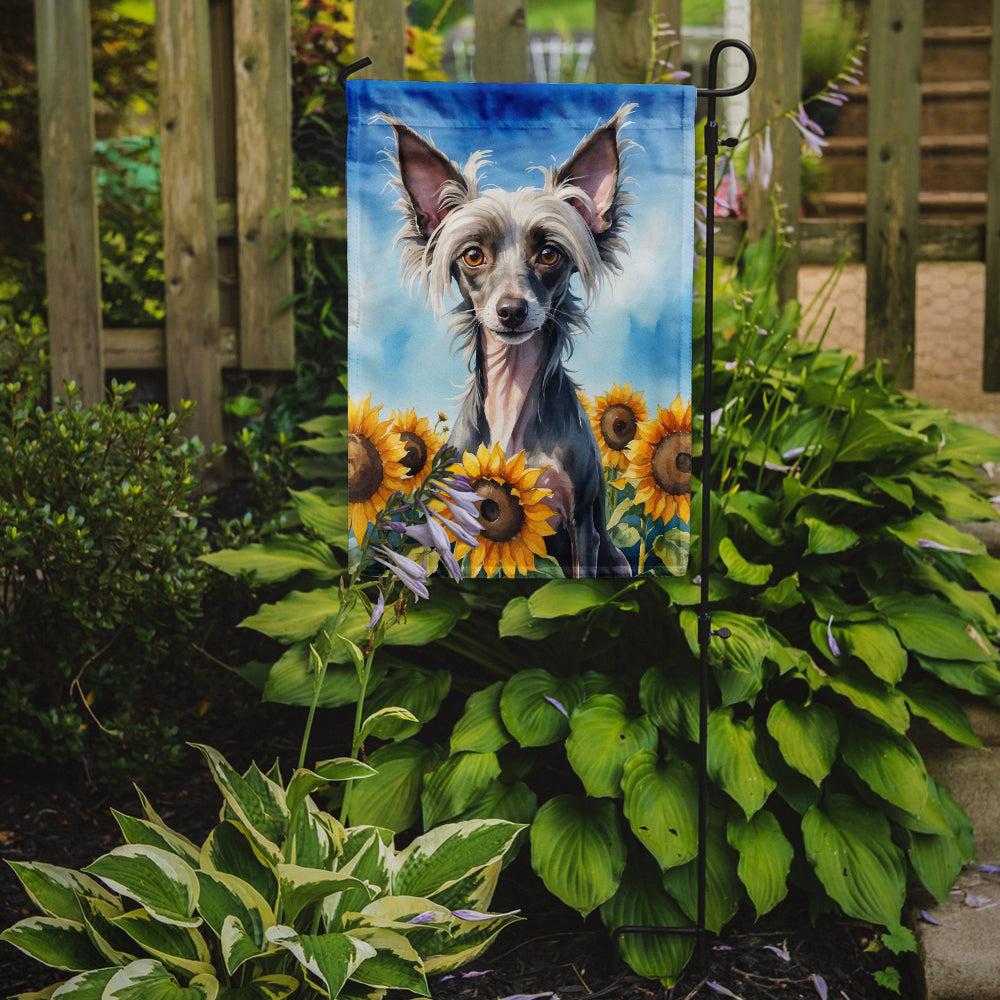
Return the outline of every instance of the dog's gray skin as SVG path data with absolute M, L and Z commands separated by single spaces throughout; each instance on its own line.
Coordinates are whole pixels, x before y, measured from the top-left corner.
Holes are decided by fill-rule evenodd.
M 454 282 L 461 297 L 451 324 L 469 355 L 471 379 L 448 443 L 461 453 L 499 442 L 508 458 L 523 449 L 528 466 L 547 468 L 536 485 L 553 490 L 545 502 L 553 508 L 556 534 L 545 539 L 547 552 L 556 558 L 566 576 L 630 576 L 629 562 L 610 539 L 606 526 L 604 477 L 597 442 L 563 361 L 572 351 L 571 336 L 588 328 L 584 305 L 568 288 L 575 272 L 589 301 L 606 277 L 621 271 L 618 255 L 628 250 L 624 239 L 629 195 L 622 190 L 621 159 L 625 147 L 618 134 L 634 104 L 626 106 L 582 141 L 570 158 L 558 169 L 543 169 L 543 188 L 480 189 L 478 174 L 489 150 L 473 152 L 463 172 L 438 149 L 398 119 L 382 116 L 395 132 L 398 203 L 404 222 L 396 240 L 402 244 L 403 276 L 420 282 L 438 313 Z

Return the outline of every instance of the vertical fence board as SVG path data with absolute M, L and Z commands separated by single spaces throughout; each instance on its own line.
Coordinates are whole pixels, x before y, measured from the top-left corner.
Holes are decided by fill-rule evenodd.
M 290 9 L 287 0 L 249 0 L 234 4 L 234 41 L 233 62 L 236 82 L 237 214 L 240 290 L 239 346 L 241 366 L 247 369 L 294 369 L 293 313 L 281 304 L 292 294 L 293 278 L 288 209 L 291 200 L 290 71 Z
M 865 360 L 886 359 L 894 371 L 899 366 L 901 388 L 912 388 L 915 368 L 916 270 L 918 243 L 919 181 L 923 0 L 872 0 L 870 13 L 869 112 L 867 166 L 866 257 L 867 278 Z
M 750 128 L 753 132 L 798 104 L 801 96 L 801 62 L 802 6 L 799 0 L 759 0 L 751 5 L 751 39 L 759 69 L 755 83 L 749 92 Z M 794 228 L 794 242 L 777 277 L 778 294 L 782 302 L 796 298 L 800 257 L 798 242 L 799 226 L 801 135 L 791 122 L 780 119 L 774 122 L 771 132 L 775 166 L 766 189 L 756 179 L 747 196 L 748 231 L 751 239 L 760 239 L 774 219 L 774 201 L 780 206 L 781 226 Z M 728 132 L 735 133 L 740 123 L 731 121 Z
M 659 0 L 595 0 L 595 42 L 594 59 L 597 83 L 644 83 L 647 79 L 651 41 L 651 18 Z
M 166 280 L 166 340 L 168 395 L 171 405 L 184 398 L 198 402 L 192 429 L 203 441 L 216 443 L 222 440 L 219 340 L 218 265 L 208 0 L 161 0 L 157 5 L 157 56 L 159 71 L 160 128 L 164 229 L 164 265 Z
M 103 399 L 103 359 L 101 337 L 100 274 L 97 217 L 92 92 L 91 38 L 88 0 L 35 0 L 42 167 L 44 184 L 44 222 L 52 392 L 61 396 L 64 381 L 74 380 L 81 388 L 81 401 L 91 405 Z
M 474 74 L 478 82 L 524 82 L 527 78 L 527 38 L 524 0 L 474 0 L 474 25 L 475 51 Z
M 387 80 L 402 80 L 406 79 L 405 62 L 405 30 L 406 24 L 404 0 L 363 0 L 355 5 L 355 52 L 358 59 L 366 56 L 372 59 L 373 65 L 361 71 L 356 75 Z
M 986 229 L 986 289 L 983 370 L 983 390 L 991 392 L 1000 391 L 1000 0 L 993 0 L 992 19 L 991 66 Z

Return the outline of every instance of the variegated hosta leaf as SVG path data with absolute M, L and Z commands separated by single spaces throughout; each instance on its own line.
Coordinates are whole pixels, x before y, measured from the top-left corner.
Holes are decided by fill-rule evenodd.
M 905 891 L 905 866 L 901 849 L 892 842 L 889 824 L 883 814 L 865 806 L 847 794 L 831 794 L 821 803 L 810 808 L 803 819 L 802 827 L 806 856 L 826 890 L 848 916 L 883 925 L 892 925 L 899 922 Z
M 40 1000 L 44 997 L 51 997 L 57 1000 L 99 1000 L 103 997 L 105 988 L 121 967 L 117 966 L 92 970 L 73 977 L 60 985 L 53 992 L 52 987 L 41 993 L 21 994 L 10 1000 L 26 1000 L 33 998 Z
M 292 995 L 300 987 L 300 981 L 292 976 L 277 974 L 273 974 L 260 977 L 247 984 L 237 987 L 223 987 L 219 994 L 217 1000 L 284 1000 Z
M 815 701 L 806 706 L 778 699 L 772 706 L 767 719 L 767 730 L 778 743 L 783 758 L 792 767 L 809 778 L 818 786 L 830 772 L 835 758 L 839 737 L 839 731 L 833 712 L 826 706 Z
M 202 935 L 194 929 L 160 922 L 149 915 L 145 910 L 138 909 L 114 918 L 111 922 L 123 931 L 148 953 L 159 959 L 168 967 L 179 969 L 190 975 L 208 974 L 213 972 L 210 952 Z
M 395 832 L 401 832 L 414 824 L 420 816 L 420 795 L 425 772 L 436 766 L 439 758 L 435 751 L 413 740 L 382 746 L 369 756 L 369 763 L 379 772 L 373 777 L 352 788 L 350 804 L 350 825 L 369 825 L 387 828 Z
M 517 673 L 505 683 L 500 700 L 501 715 L 504 726 L 523 747 L 548 745 L 564 738 L 569 730 L 569 716 L 585 695 L 582 680 L 578 677 L 559 679 L 544 669 L 529 669 Z
M 200 975 L 191 980 L 187 987 L 180 986 L 174 976 L 158 962 L 150 959 L 141 959 L 118 971 L 109 981 L 102 996 L 102 1000 L 216 1000 L 219 993 L 219 984 L 213 975 Z
M 566 753 L 570 765 L 581 780 L 588 796 L 618 798 L 622 795 L 621 787 L 623 767 L 627 759 L 639 750 L 654 750 L 658 741 L 658 731 L 648 715 L 631 720 L 626 714 L 624 701 L 614 695 L 593 695 L 574 710 L 570 720 L 571 733 L 566 742 Z
M 290 926 L 276 925 L 266 932 L 269 941 L 289 951 L 312 980 L 319 983 L 333 997 L 337 996 L 347 980 L 364 961 L 375 956 L 375 949 L 365 942 L 342 933 L 333 933 L 318 935 L 298 935 Z
M 38 862 L 8 861 L 9 865 L 32 901 L 45 915 L 79 921 L 83 916 L 79 900 L 80 896 L 89 896 L 113 903 L 117 900 L 96 879 L 75 870 Z
M 438 945 L 423 961 L 426 974 L 439 974 L 451 971 L 466 965 L 481 955 L 489 946 L 502 929 L 512 923 L 522 919 L 516 912 L 500 914 L 480 914 L 474 919 L 464 919 L 462 915 L 469 911 L 457 910 L 452 912 L 455 919 L 450 932 Z
M 194 744 L 206 757 L 216 783 L 229 809 L 246 828 L 269 860 L 276 864 L 281 854 L 279 846 L 286 836 L 289 817 L 283 789 L 253 767 L 244 777 L 234 770 L 219 752 L 205 745 Z
M 120 902 L 110 903 L 103 899 L 87 896 L 80 899 L 84 920 L 92 942 L 105 958 L 105 964 L 123 966 L 140 957 L 139 951 L 132 939 L 122 932 L 113 922 L 115 918 L 122 915 L 124 911 Z
M 742 721 L 734 720 L 732 707 L 713 709 L 708 720 L 707 768 L 710 778 L 735 800 L 749 817 L 759 810 L 777 784 L 761 767 L 756 757 L 756 734 L 752 717 Z
M 851 725 L 850 738 L 843 741 L 841 753 L 845 762 L 878 795 L 907 812 L 918 816 L 923 810 L 928 796 L 927 774 L 920 755 L 907 737 L 856 718 Z
M 367 888 L 348 889 L 323 899 L 322 906 L 324 925 L 327 930 L 343 930 L 342 919 L 344 913 L 361 911 L 371 901 L 371 892 L 386 892 L 389 884 L 392 849 L 391 832 L 372 827 L 353 827 L 348 830 L 337 868 L 341 874 L 350 875 L 360 880 Z
M 136 901 L 153 917 L 164 923 L 185 927 L 196 927 L 202 921 L 195 913 L 199 891 L 198 880 L 192 867 L 172 852 L 142 844 L 127 844 L 114 849 L 83 870 L 97 876 L 113 891 Z
M 748 820 L 738 816 L 729 822 L 727 830 L 728 843 L 740 853 L 737 872 L 759 917 L 768 912 L 788 894 L 787 879 L 794 854 L 794 849 L 783 833 L 775 815 L 762 809 Z
M 345 834 L 344 829 L 334 817 L 317 809 L 311 799 L 307 799 L 304 805 L 294 814 L 289 839 L 285 846 L 286 861 L 309 868 L 330 869 L 336 867 L 336 860 L 341 850 Z
M 217 871 L 234 876 L 251 885 L 273 908 L 277 905 L 278 893 L 277 875 L 273 866 L 250 836 L 243 825 L 232 821 L 224 821 L 215 827 L 201 848 L 200 869 L 207 871 Z
M 630 859 L 616 893 L 600 907 L 600 914 L 607 931 L 613 932 L 620 927 L 642 926 L 661 927 L 688 927 L 692 924 L 675 901 L 664 891 L 654 862 L 637 856 Z M 626 934 L 619 937 L 620 955 L 637 974 L 672 986 L 692 955 L 695 937 L 690 934 Z
M 626 861 L 626 847 L 622 837 L 615 803 L 605 799 L 581 799 L 568 794 L 551 798 L 541 806 L 532 825 L 530 834 L 532 866 L 552 893 L 585 916 L 614 894 L 619 885 Z
M 393 893 L 433 898 L 463 878 L 500 860 L 510 848 L 522 826 L 501 820 L 483 820 L 446 824 L 419 836 L 394 858 L 391 884 Z
M 497 885 L 500 873 L 506 860 L 506 856 L 486 866 L 478 869 L 434 895 L 435 901 L 452 910 L 467 908 L 483 911 L 489 910 Z M 519 839 L 524 830 L 523 827 L 515 839 Z
M 377 773 L 373 767 L 353 758 L 337 758 L 319 763 L 313 770 L 303 768 L 297 769 L 289 782 L 285 795 L 286 806 L 289 814 L 294 815 L 308 796 L 325 785 L 333 781 L 351 780 L 371 777 Z
M 449 756 L 437 769 L 426 776 L 421 797 L 424 827 L 433 827 L 444 821 L 453 819 L 477 800 L 500 774 L 501 770 L 495 752 L 461 752 Z
M 366 926 L 354 928 L 350 933 L 352 938 L 363 941 L 375 949 L 375 955 L 363 961 L 351 975 L 352 980 L 373 987 L 407 990 L 420 996 L 430 996 L 421 957 L 403 935 L 385 928 Z
M 503 724 L 500 708 L 500 696 L 504 685 L 502 681 L 498 681 L 468 697 L 462 716 L 455 725 L 451 736 L 450 749 L 452 754 L 462 751 L 495 752 L 510 742 L 511 738 Z
M 173 853 L 193 867 L 197 866 L 200 852 L 198 847 L 187 838 L 166 827 L 147 820 L 135 818 L 111 809 L 127 843 L 142 844 L 159 848 Z
M 53 968 L 76 972 L 105 966 L 105 960 L 95 949 L 82 923 L 64 918 L 41 916 L 33 916 L 20 921 L 0 933 L 0 940 L 9 943 L 38 961 Z
M 282 909 L 285 918 L 293 922 L 305 907 L 324 899 L 333 894 L 349 889 L 360 889 L 368 893 L 370 899 L 375 893 L 358 878 L 335 871 L 326 871 L 281 863 L 278 867 Z
M 226 873 L 198 871 L 200 894 L 198 908 L 207 923 L 221 940 L 227 920 L 237 920 L 242 937 L 249 938 L 256 955 L 267 949 L 264 934 L 267 927 L 274 925 L 275 915 L 270 905 L 250 884 Z M 226 949 L 227 971 L 231 974 L 247 958 L 246 949 L 241 942 L 239 949 L 240 959 L 234 964 L 230 964 L 233 948 Z M 231 941 L 241 937 L 232 928 L 229 933 Z
M 654 751 L 646 750 L 635 754 L 626 761 L 623 774 L 624 812 L 636 837 L 657 861 L 662 870 L 686 863 L 696 856 L 698 851 L 697 782 L 691 767 L 684 762 L 675 760 L 661 761 Z

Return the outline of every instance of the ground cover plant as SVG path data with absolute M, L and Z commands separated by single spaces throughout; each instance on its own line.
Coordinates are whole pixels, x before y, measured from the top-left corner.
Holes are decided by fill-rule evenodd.
M 1000 695 L 997 649 L 1000 563 L 952 523 L 996 516 L 979 487 L 975 464 L 1000 458 L 999 440 L 900 393 L 878 363 L 861 368 L 806 333 L 800 305 L 778 306 L 773 277 L 783 249 L 770 238 L 748 248 L 716 288 L 714 452 L 711 503 L 711 624 L 732 634 L 711 644 L 707 926 L 719 932 L 745 902 L 764 916 L 794 887 L 808 894 L 814 915 L 830 910 L 879 925 L 896 949 L 913 945 L 900 920 L 906 886 L 918 882 L 942 899 L 973 850 L 970 824 L 945 787 L 929 778 L 907 732 L 916 715 L 964 745 L 978 744 L 956 695 Z M 364 743 L 377 775 L 357 788 L 350 803 L 350 820 L 401 830 L 487 816 L 530 824 L 531 863 L 553 895 L 583 915 L 598 911 L 608 929 L 633 924 L 691 925 L 695 912 L 699 582 L 680 576 L 617 581 L 509 581 L 506 587 L 435 581 L 433 599 L 408 604 L 372 665 L 365 705 L 406 709 Z M 278 663 L 247 668 L 266 698 L 292 704 L 351 705 L 359 688 L 349 645 L 335 643 L 322 682 L 310 667 L 309 646 L 341 598 L 335 570 L 320 575 L 299 546 L 320 544 L 327 567 L 345 564 L 344 543 L 311 535 L 307 524 L 302 534 L 282 532 L 246 552 L 227 553 L 225 569 L 288 582 L 288 593 L 244 622 L 288 645 Z M 638 973 L 672 983 L 690 958 L 691 940 L 681 937 L 623 938 L 623 956 Z M 374 437 L 374 428 L 333 418 L 314 431 L 313 451 L 344 454 L 351 434 Z M 460 693 L 468 697 L 445 732 L 431 721 Z M 690 515 L 699 524 L 704 494 L 695 489 Z

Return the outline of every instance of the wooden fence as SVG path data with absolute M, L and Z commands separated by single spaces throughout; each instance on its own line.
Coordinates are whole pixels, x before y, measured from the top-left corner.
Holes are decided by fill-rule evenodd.
M 157 25 L 166 284 L 166 328 L 112 331 L 101 326 L 87 0 L 36 0 L 50 325 L 54 386 L 73 378 L 87 401 L 100 399 L 107 369 L 166 369 L 169 401 L 187 398 L 198 402 L 196 433 L 206 441 L 222 441 L 221 369 L 276 371 L 293 366 L 293 317 L 282 305 L 292 291 L 291 255 L 286 245 L 292 226 L 288 0 L 157 0 Z M 1000 17 L 1000 0 L 993 0 L 987 213 L 985 223 L 920 223 L 918 212 L 920 57 L 923 0 L 870 0 L 867 216 L 855 222 L 785 218 L 798 240 L 781 279 L 783 295 L 794 296 L 799 263 L 835 262 L 848 252 L 867 268 L 866 355 L 897 363 L 910 351 L 903 384 L 912 384 L 917 262 L 922 260 L 985 261 L 987 268 L 983 384 L 988 391 L 1000 390 Z M 752 0 L 750 39 L 758 57 L 759 75 L 750 93 L 751 128 L 799 102 L 802 0 Z M 599 82 L 641 82 L 645 80 L 651 15 L 680 25 L 682 0 L 595 0 L 594 68 Z M 515 83 L 527 78 L 525 0 L 474 0 L 477 80 Z M 799 135 L 791 125 L 774 131 L 775 168 L 768 189 L 748 192 L 746 222 L 725 219 L 715 246 L 720 255 L 732 254 L 745 228 L 757 236 L 772 218 L 771 197 L 793 207 L 799 205 Z M 367 74 L 396 80 L 404 77 L 405 0 L 356 0 L 356 52 L 373 58 Z M 343 238 L 344 203 L 312 200 L 297 207 L 296 216 L 309 218 L 314 236 Z

